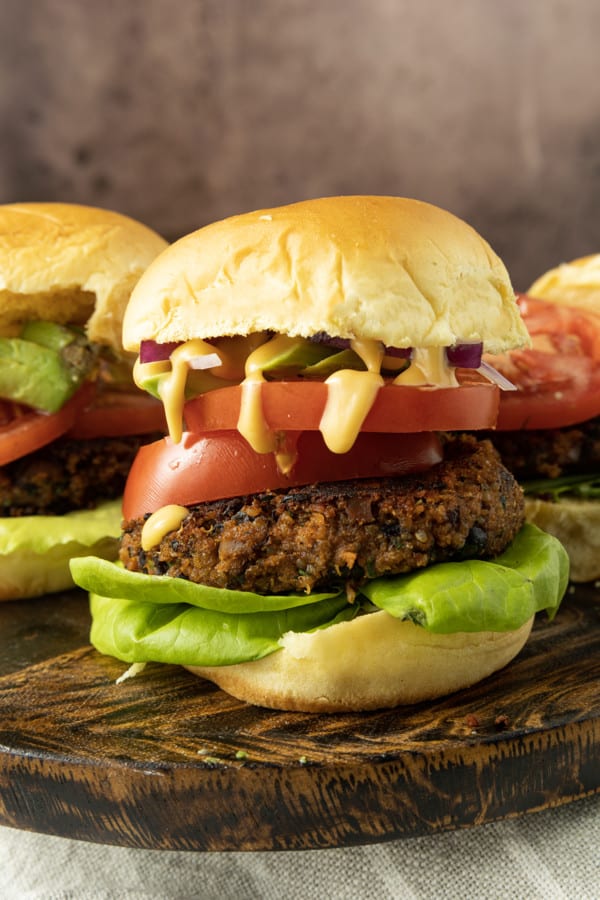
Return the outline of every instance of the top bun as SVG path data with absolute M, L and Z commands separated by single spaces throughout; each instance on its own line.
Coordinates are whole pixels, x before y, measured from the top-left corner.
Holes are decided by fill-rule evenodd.
M 85 206 L 57 203 L 20 203 L 0 206 L 0 334 L 5 336 L 17 333 L 22 322 L 33 319 L 50 319 L 59 323 L 86 324 L 89 340 L 110 346 L 118 352 L 122 351 L 121 332 L 124 310 L 134 285 L 152 260 L 169 245 L 153 231 L 140 223 L 116 212 Z
M 480 340 L 492 354 L 528 343 L 528 335 L 521 320 L 507 270 L 485 240 L 462 220 L 432 205 L 410 199 L 369 196 L 343 196 L 304 201 L 284 207 L 255 211 L 211 224 L 177 241 L 147 270 L 134 291 L 124 319 L 123 342 L 127 350 L 136 351 L 143 340 L 166 342 L 268 331 L 306 337 L 321 332 L 344 338 L 372 338 L 397 347 L 433 347 Z
M 581 308 L 589 312 L 600 313 L 600 253 L 576 259 L 568 263 L 564 263 L 540 276 L 531 286 L 527 292 L 530 296 L 574 307 Z

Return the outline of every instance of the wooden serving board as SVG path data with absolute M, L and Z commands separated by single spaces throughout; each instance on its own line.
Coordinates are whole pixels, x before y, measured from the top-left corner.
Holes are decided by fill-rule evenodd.
M 91 841 L 147 848 L 209 850 L 310 849 L 383 841 L 483 823 L 572 801 L 600 790 L 600 591 L 589 585 L 571 591 L 553 625 L 541 617 L 526 648 L 508 668 L 473 688 L 432 704 L 359 715 L 316 715 L 280 713 L 249 707 L 179 668 L 150 666 L 138 677 L 115 685 L 125 666 L 96 653 L 87 642 L 89 622 L 86 596 L 78 591 L 21 603 L 0 603 L 0 824 Z

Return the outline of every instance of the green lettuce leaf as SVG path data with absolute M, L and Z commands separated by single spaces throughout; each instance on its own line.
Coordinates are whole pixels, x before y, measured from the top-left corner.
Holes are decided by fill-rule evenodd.
M 99 651 L 130 663 L 150 661 L 199 666 L 226 665 L 257 659 L 279 649 L 281 637 L 289 631 L 302 632 L 327 627 L 379 607 L 395 617 L 412 620 L 430 631 L 440 633 L 514 630 L 542 609 L 553 615 L 567 586 L 568 556 L 557 540 L 533 526 L 526 524 L 508 550 L 491 562 L 478 560 L 438 564 L 410 575 L 375 579 L 360 590 L 365 596 L 350 604 L 345 595 L 292 595 L 265 597 L 251 593 L 208 588 L 179 579 L 131 573 L 114 564 L 87 558 L 72 560 L 71 567 L 75 581 L 91 593 L 92 623 L 91 641 Z
M 363 587 L 362 591 L 374 605 L 397 618 L 410 620 L 435 633 L 442 633 L 514 630 L 538 612 L 545 610 L 551 619 L 555 614 L 568 584 L 569 563 L 567 553 L 557 539 L 530 524 L 526 524 L 505 552 L 491 561 L 477 560 L 443 563 L 403 576 L 376 579 Z
M 150 661 L 183 665 L 206 666 L 225 665 L 259 659 L 280 649 L 280 636 L 290 631 L 310 631 L 354 616 L 358 611 L 358 605 L 352 607 L 342 595 L 295 608 L 268 612 L 244 614 L 228 614 L 182 604 L 160 604 L 131 600 L 118 600 L 91 594 L 92 626 L 90 640 L 99 652 L 133 663 Z
M 101 538 L 109 536 L 116 540 L 121 536 L 122 502 L 120 498 L 113 501 L 106 502 L 91 510 L 80 510 L 57 516 L 40 515 L 15 517 L 0 517 L 0 555 L 5 556 L 17 550 L 26 553 L 43 554 L 57 545 L 73 543 L 90 547 Z
M 0 517 L 0 564 L 2 572 L 0 595 L 4 600 L 16 597 L 33 597 L 74 587 L 68 563 L 73 557 L 92 554 L 115 560 L 118 554 L 118 540 L 121 533 L 121 499 L 101 504 L 94 510 L 75 511 L 61 516 L 42 516 Z
M 149 575 L 142 573 L 131 572 L 118 565 L 92 557 L 85 557 L 73 561 L 71 568 L 73 576 L 78 585 L 92 593 L 99 593 L 107 597 L 159 604 L 186 604 L 221 613 L 244 613 L 269 612 L 294 608 L 311 604 L 340 595 L 341 591 L 313 594 L 292 594 L 264 596 L 249 592 L 215 588 L 193 583 L 182 578 Z
M 598 499 L 600 495 L 600 474 L 583 474 L 581 475 L 570 475 L 552 479 L 537 479 L 524 482 L 522 486 L 526 495 L 533 496 L 539 496 L 557 502 L 564 494 L 582 499 Z

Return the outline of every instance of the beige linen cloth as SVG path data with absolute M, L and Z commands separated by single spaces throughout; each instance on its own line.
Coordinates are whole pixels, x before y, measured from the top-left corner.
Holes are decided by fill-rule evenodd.
M 128 849 L 73 841 L 62 838 L 0 828 L 0 897 L 4 900 L 211 900 L 369 900 L 435 900 L 496 900 L 598 900 L 600 896 L 600 794 L 562 807 L 472 829 L 351 848 L 297 852 L 215 853 L 174 852 Z

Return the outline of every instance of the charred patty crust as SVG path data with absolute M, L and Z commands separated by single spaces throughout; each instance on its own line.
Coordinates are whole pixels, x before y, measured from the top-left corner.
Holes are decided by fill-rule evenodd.
M 149 435 L 136 437 L 104 438 L 85 440 L 60 439 L 30 454 L 0 468 L 0 516 L 61 515 L 73 510 L 94 508 L 99 502 L 117 498 L 122 494 L 127 476 L 139 447 L 153 438 Z
M 402 573 L 442 560 L 496 556 L 509 544 L 524 522 L 523 493 L 511 474 L 503 467 L 491 443 L 465 439 L 447 443 L 444 461 L 422 474 L 407 477 L 320 484 L 201 504 L 192 508 L 178 529 L 167 534 L 157 547 L 145 552 L 140 548 L 144 517 L 125 522 L 120 554 L 121 561 L 129 570 L 178 577 L 220 588 L 240 589 L 263 594 L 321 590 L 344 584 L 357 585 L 374 576 Z

